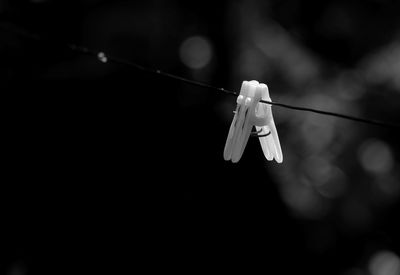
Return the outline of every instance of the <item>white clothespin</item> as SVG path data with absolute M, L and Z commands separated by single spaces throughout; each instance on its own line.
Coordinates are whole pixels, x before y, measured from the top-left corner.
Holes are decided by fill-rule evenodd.
M 235 113 L 228 135 L 224 151 L 224 160 L 230 160 L 235 163 L 239 161 L 247 144 L 253 126 L 256 126 L 257 133 L 265 156 L 268 160 L 274 159 L 279 163 L 283 162 L 283 158 L 278 135 L 272 115 L 271 105 L 258 102 L 261 100 L 271 101 L 267 85 L 254 81 L 243 81 L 240 93 L 237 99 L 237 105 Z

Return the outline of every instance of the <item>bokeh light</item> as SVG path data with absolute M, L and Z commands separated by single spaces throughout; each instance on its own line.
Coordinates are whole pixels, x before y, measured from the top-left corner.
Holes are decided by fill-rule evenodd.
M 330 198 L 334 198 L 338 197 L 342 195 L 346 189 L 346 177 L 342 170 L 335 166 L 330 163 L 327 158 L 317 157 L 313 156 L 306 159 L 303 164 L 303 168 L 307 177 L 310 181 L 314 189 L 320 194 L 325 197 Z
M 296 215 L 300 215 L 303 217 L 311 219 L 318 219 L 322 217 L 326 214 L 329 209 L 329 204 L 323 200 L 321 198 L 316 191 L 305 183 L 304 184 L 296 183 L 285 185 L 282 191 L 283 198 L 284 200 Z
M 369 272 L 373 275 L 399 275 L 400 273 L 400 259 L 397 255 L 390 251 L 379 251 L 371 257 L 369 264 Z
M 360 99 L 364 95 L 365 91 L 365 87 L 363 87 L 363 80 L 360 74 L 357 70 L 346 70 L 341 73 L 338 77 L 336 83 L 336 91 L 342 100 L 343 99 L 349 101 L 354 101 Z
M 100 61 L 104 63 L 107 63 L 108 60 L 106 55 L 102 52 L 99 52 L 97 56 Z
M 210 62 L 212 58 L 213 52 L 212 47 L 209 41 L 205 37 L 199 36 L 193 36 L 186 39 L 181 45 L 179 51 L 181 61 L 188 67 L 191 69 L 201 69 L 207 66 Z
M 379 84 L 388 84 L 399 91 L 400 91 L 400 79 L 398 76 L 400 72 L 400 41 L 396 40 L 390 44 L 385 46 L 369 55 L 361 62 L 360 61 L 360 66 L 364 74 L 366 79 L 372 83 Z
M 363 168 L 367 171 L 376 174 L 381 174 L 389 172 L 393 165 L 393 159 L 392 152 L 389 146 L 384 142 L 380 140 L 376 139 L 366 140 L 360 147 L 359 150 L 359 159 L 361 163 Z
M 269 22 L 268 27 L 256 29 L 252 32 L 252 39 L 255 45 L 265 56 L 267 60 L 273 63 L 275 67 L 282 71 L 289 80 L 294 83 L 303 83 L 317 76 L 318 72 L 318 65 L 313 57 L 291 36 L 279 25 L 275 22 Z

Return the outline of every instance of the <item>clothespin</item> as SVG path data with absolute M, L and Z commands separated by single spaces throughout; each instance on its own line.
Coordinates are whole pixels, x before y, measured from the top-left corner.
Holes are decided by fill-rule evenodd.
M 257 131 L 256 133 L 259 138 L 264 155 L 269 160 L 275 159 L 279 163 L 283 162 L 283 158 L 278 135 L 272 115 L 271 105 L 258 102 L 261 100 L 271 101 L 267 85 L 254 81 L 243 81 L 240 93 L 237 99 L 237 105 L 234 117 L 230 127 L 224 150 L 224 160 L 230 160 L 234 163 L 238 162 L 240 159 L 246 146 L 253 127 L 254 125 Z

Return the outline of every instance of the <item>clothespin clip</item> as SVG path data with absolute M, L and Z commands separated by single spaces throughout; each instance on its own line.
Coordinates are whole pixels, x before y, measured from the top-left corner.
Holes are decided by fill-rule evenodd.
M 250 135 L 259 137 L 262 149 L 267 160 L 271 160 L 275 159 L 278 163 L 282 163 L 283 157 L 278 135 L 272 115 L 272 109 L 270 105 L 258 102 L 261 100 L 271 101 L 267 85 L 254 81 L 243 81 L 240 94 L 237 99 L 237 105 L 234 117 L 230 127 L 224 150 L 224 160 L 230 160 L 234 163 L 239 161 L 247 144 Z M 253 126 L 255 126 L 257 131 L 253 134 L 252 131 Z

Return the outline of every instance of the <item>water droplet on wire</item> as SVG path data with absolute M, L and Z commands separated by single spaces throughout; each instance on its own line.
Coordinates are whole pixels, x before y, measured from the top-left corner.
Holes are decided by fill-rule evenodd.
M 99 52 L 97 56 L 100 61 L 104 63 L 107 63 L 108 60 L 106 56 L 103 52 Z

